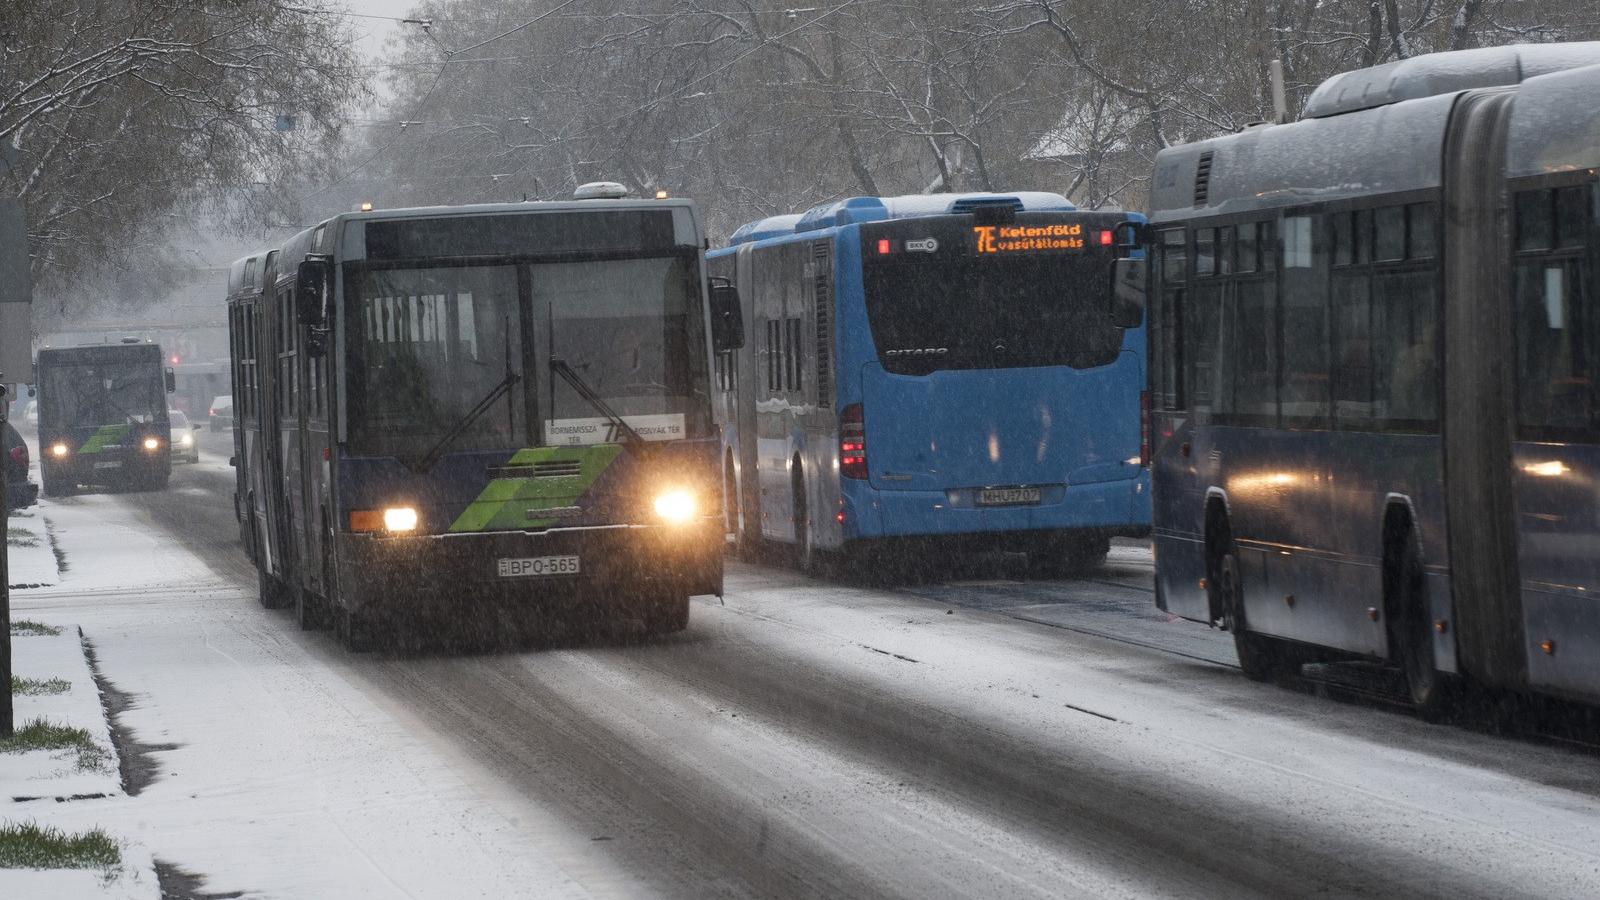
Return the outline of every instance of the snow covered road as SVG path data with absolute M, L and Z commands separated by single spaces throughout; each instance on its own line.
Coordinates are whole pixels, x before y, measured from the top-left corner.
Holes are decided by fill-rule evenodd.
M 697 599 L 687 633 L 643 645 L 619 638 L 481 655 L 353 655 L 255 604 L 253 572 L 236 546 L 229 469 L 209 464 L 177 469 L 169 493 L 74 497 L 49 510 L 72 569 L 58 586 L 15 595 L 17 616 L 74 620 L 96 645 L 103 673 L 138 703 L 122 719 L 150 749 L 154 778 L 137 799 L 140 835 L 159 859 L 205 877 L 205 889 L 274 897 L 747 896 L 1594 896 L 1600 888 L 1600 776 L 1595 755 L 1423 723 L 1401 712 L 1250 683 L 1232 669 L 1226 636 L 1166 620 L 1150 607 L 1138 551 L 1120 553 L 1095 579 L 1045 584 L 977 570 L 894 591 L 829 585 L 778 568 L 732 565 L 725 605 Z

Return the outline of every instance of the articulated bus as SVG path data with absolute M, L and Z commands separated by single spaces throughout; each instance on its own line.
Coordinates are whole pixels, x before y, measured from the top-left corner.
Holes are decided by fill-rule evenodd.
M 238 510 L 244 544 L 259 570 L 263 605 L 295 607 L 302 628 L 331 624 L 346 645 L 359 648 L 385 629 L 428 618 L 531 614 L 584 605 L 642 621 L 654 633 L 686 627 L 690 595 L 722 592 L 721 480 L 709 380 L 712 344 L 700 222 L 691 202 L 622 200 L 620 186 L 600 185 L 587 192 L 603 199 L 364 212 L 339 215 L 233 267 L 229 289 Z M 723 346 L 738 342 L 738 321 L 723 316 L 715 326 Z M 725 288 L 716 292 L 725 313 L 737 317 L 738 305 Z
M 1025 193 L 860 197 L 748 224 L 707 259 L 714 275 L 736 285 L 751 339 L 743 349 L 719 353 L 714 365 L 726 446 L 723 467 L 730 529 L 744 546 L 765 540 L 789 545 L 804 569 L 843 552 L 893 547 L 905 559 L 936 544 L 1022 550 L 1041 569 L 1078 569 L 1103 561 L 1111 536 L 1148 533 L 1148 476 L 1142 457 L 1141 418 L 1145 341 L 1140 305 L 1118 300 L 1111 288 L 1116 260 L 1137 253 L 1142 217 L 1117 212 L 1079 210 L 1056 193 Z
M 41 480 L 47 496 L 66 496 L 85 484 L 159 491 L 167 486 L 171 468 L 171 441 L 167 396 L 174 388 L 172 370 L 163 370 L 160 346 L 131 338 L 122 343 L 40 349 L 36 364 Z
M 1173 614 L 1231 629 L 1245 673 L 1263 679 L 1331 652 L 1396 662 L 1424 715 L 1446 710 L 1459 687 L 1600 699 L 1600 314 L 1595 276 L 1600 247 L 1596 172 L 1600 162 L 1600 43 L 1509 47 L 1426 56 L 1333 77 L 1311 95 L 1301 120 L 1166 150 L 1156 160 L 1152 216 L 1151 347 L 1157 605 Z

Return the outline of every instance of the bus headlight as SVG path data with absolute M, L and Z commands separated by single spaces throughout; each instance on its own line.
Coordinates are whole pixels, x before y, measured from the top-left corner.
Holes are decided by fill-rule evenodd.
M 67 456 L 70 451 L 68 446 L 64 443 L 58 442 L 51 447 L 51 452 L 54 457 L 59 458 L 63 458 Z
M 160 445 L 159 439 L 155 437 L 146 437 L 143 441 L 143 448 L 148 451 L 153 451 L 159 449 Z
M 697 505 L 693 495 L 683 490 L 671 490 L 658 495 L 654 501 L 654 509 L 657 515 L 664 520 L 676 524 L 687 523 L 695 517 L 697 510 Z
M 383 509 L 383 521 L 385 530 L 391 532 L 407 532 L 417 530 L 419 519 L 417 511 L 411 507 L 391 507 Z

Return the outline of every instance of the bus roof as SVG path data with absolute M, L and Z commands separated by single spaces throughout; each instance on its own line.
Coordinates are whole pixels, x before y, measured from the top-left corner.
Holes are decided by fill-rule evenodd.
M 1077 208 L 1064 197 L 1056 193 L 1027 191 L 1007 193 L 920 194 L 891 197 L 853 197 L 814 207 L 805 213 L 776 216 L 749 223 L 737 229 L 729 239 L 730 246 L 794 234 L 799 234 L 866 222 L 960 214 L 985 206 L 1007 206 L 1018 211 L 1071 211 Z
M 1404 101 L 1479 88 L 1513 85 L 1538 76 L 1600 63 L 1600 42 L 1571 42 L 1565 43 L 1512 45 L 1428 54 L 1335 75 L 1324 81 L 1308 99 L 1302 118 L 1322 118 Z
M 1316 90 L 1300 122 L 1250 127 L 1240 132 L 1163 150 L 1157 157 L 1151 199 L 1153 223 L 1350 198 L 1438 188 L 1442 183 L 1441 161 L 1445 130 L 1459 93 L 1472 88 L 1522 84 L 1515 109 L 1519 117 L 1535 115 L 1531 103 L 1561 103 L 1562 114 L 1542 113 L 1540 129 L 1559 121 L 1567 140 L 1549 140 L 1549 135 L 1513 125 L 1508 172 L 1515 174 L 1523 167 L 1545 172 L 1552 165 L 1580 168 L 1598 163 L 1592 144 L 1593 104 L 1582 92 L 1600 82 L 1591 72 L 1600 59 L 1600 42 L 1532 45 L 1434 54 L 1332 77 Z
M 1512 178 L 1558 172 L 1600 168 L 1600 109 L 1593 100 L 1600 91 L 1600 64 L 1530 79 L 1520 88 L 1509 128 L 1506 175 Z

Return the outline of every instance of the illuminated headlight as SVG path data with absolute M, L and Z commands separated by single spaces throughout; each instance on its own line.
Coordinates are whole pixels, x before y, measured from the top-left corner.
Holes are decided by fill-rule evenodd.
M 403 532 L 414 531 L 418 526 L 419 519 L 417 511 L 410 507 L 392 507 L 383 509 L 383 521 L 385 530 L 392 532 Z
M 193 436 L 190 434 L 183 434 L 180 439 L 180 444 L 185 447 L 192 446 L 193 442 Z
M 668 522 L 677 523 L 685 523 L 694 518 L 697 511 L 697 505 L 694 497 L 688 491 L 674 490 L 659 495 L 654 502 L 654 509 L 657 515 Z
M 160 446 L 160 440 L 154 437 L 146 437 L 143 442 L 144 450 L 151 451 L 157 450 Z
M 51 452 L 54 457 L 61 458 L 67 456 L 70 451 L 66 443 L 58 443 L 51 446 Z

